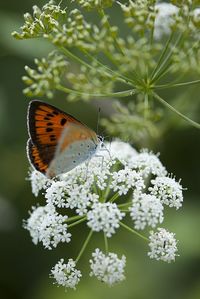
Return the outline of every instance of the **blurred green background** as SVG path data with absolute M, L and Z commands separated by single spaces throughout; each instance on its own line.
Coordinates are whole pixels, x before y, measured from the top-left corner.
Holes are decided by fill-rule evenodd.
M 111 239 L 110 250 L 127 256 L 126 281 L 112 288 L 108 288 L 101 283 L 88 276 L 89 269 L 88 264 L 89 253 L 101 243 L 101 237 L 97 237 L 92 240 L 87 252 L 81 260 L 79 266 L 84 275 L 76 291 L 65 292 L 64 289 L 55 287 L 48 275 L 52 266 L 61 258 L 75 257 L 79 251 L 85 229 L 81 232 L 81 226 L 74 230 L 72 244 L 59 246 L 56 250 L 50 251 L 44 249 L 40 246 L 33 245 L 27 231 L 22 228 L 22 219 L 27 218 L 29 210 L 38 200 L 41 204 L 45 202 L 42 197 L 36 200 L 31 193 L 30 183 L 26 179 L 29 164 L 26 155 L 27 130 L 26 125 L 26 112 L 29 99 L 25 98 L 22 93 L 23 85 L 21 77 L 24 73 L 24 65 L 33 65 L 33 58 L 45 55 L 51 50 L 46 43 L 37 41 L 16 41 L 9 35 L 12 31 L 18 29 L 22 22 L 23 12 L 30 11 L 33 4 L 39 5 L 45 2 L 28 0 L 10 1 L 0 0 L 0 155 L 1 159 L 0 184 L 0 299 L 61 299 L 65 298 L 72 299 L 97 299 L 101 298 L 108 299 L 129 299 L 133 298 L 140 299 L 169 299 L 200 299 L 200 176 L 200 132 L 196 129 L 187 126 L 179 127 L 174 126 L 158 143 L 154 145 L 154 150 L 161 152 L 161 160 L 168 170 L 176 175 L 177 179 L 182 178 L 182 183 L 187 189 L 183 208 L 177 212 L 173 210 L 167 211 L 168 213 L 163 226 L 176 233 L 177 237 L 180 257 L 178 257 L 175 263 L 169 264 L 149 260 L 146 254 L 148 249 L 142 240 L 130 235 L 122 230 Z M 95 129 L 97 118 L 97 107 L 81 102 L 73 103 L 67 103 L 65 96 L 58 94 L 54 99 L 57 106 L 72 114 Z M 191 96 L 186 99 L 192 104 L 199 102 L 198 112 L 200 112 L 200 87 L 191 88 Z M 173 93 L 166 94 L 165 98 L 174 96 Z

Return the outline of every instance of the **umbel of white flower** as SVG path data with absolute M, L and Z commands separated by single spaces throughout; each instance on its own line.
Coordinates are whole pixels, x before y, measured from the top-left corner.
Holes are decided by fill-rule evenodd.
M 174 261 L 176 256 L 177 256 L 177 242 L 175 238 L 175 234 L 170 232 L 163 228 L 158 228 L 158 231 L 156 232 L 151 231 L 150 234 L 149 241 L 150 239 L 149 248 L 150 246 L 150 251 L 148 252 L 148 256 L 153 259 L 160 260 L 167 262 L 169 262 Z
M 65 223 L 68 217 L 67 215 L 63 216 L 57 213 L 54 206 L 48 204 L 45 206 L 33 207 L 32 212 L 28 220 L 24 224 L 24 228 L 28 229 L 32 238 L 33 244 L 38 244 L 38 242 L 42 242 L 44 247 L 48 249 L 52 249 L 52 248 L 57 246 L 57 244 L 61 242 L 66 243 L 70 242 L 71 234 L 67 230 L 67 224 Z
M 57 284 L 68 288 L 75 288 L 81 277 L 80 271 L 76 270 L 76 266 L 94 232 L 102 234 L 104 238 L 105 254 L 99 248 L 94 251 L 90 260 L 91 275 L 111 286 L 121 281 L 125 278 L 124 270 L 126 261 L 125 257 L 119 258 L 116 253 L 109 252 L 108 241 L 112 243 L 112 236 L 118 232 L 121 227 L 132 233 L 135 233 L 149 242 L 150 249 L 148 253 L 148 257 L 168 262 L 174 261 L 177 254 L 175 235 L 162 228 L 155 228 L 163 222 L 165 215 L 165 206 L 180 208 L 183 200 L 182 187 L 172 176 L 168 176 L 167 170 L 160 161 L 159 156 L 145 150 L 137 153 L 130 145 L 116 139 L 110 144 L 105 144 L 106 150 L 99 149 L 98 153 L 87 162 L 81 164 L 69 172 L 50 180 L 43 175 L 34 170 L 30 175 L 33 193 L 36 197 L 41 189 L 45 196 L 46 205 L 33 208 L 29 218 L 24 222 L 24 227 L 29 231 L 34 244 L 42 243 L 47 250 L 57 247 L 61 243 L 67 243 L 71 241 L 72 234 L 71 227 L 85 223 L 85 229 L 90 231 L 77 257 L 71 257 L 66 265 L 63 258 L 52 268 L 51 275 L 55 280 Z M 150 229 L 150 237 L 143 236 L 139 231 Z M 132 223 L 131 227 L 125 223 L 129 216 Z M 153 227 L 155 231 L 151 232 Z
M 103 231 L 106 235 L 107 237 L 111 237 L 115 232 L 115 231 L 119 226 L 119 222 L 125 215 L 125 213 L 121 212 L 119 208 L 117 207 L 116 203 L 112 203 L 106 202 L 108 203 L 94 203 L 91 210 L 87 213 L 88 226 L 94 231 L 98 231 L 96 232 Z
M 91 270 L 90 275 L 95 277 L 99 280 L 106 283 L 110 286 L 125 279 L 124 270 L 124 269 L 126 262 L 126 256 L 125 258 L 124 254 L 120 260 L 117 255 L 114 253 L 110 252 L 106 255 L 97 248 L 92 254 L 92 259 L 90 259 L 90 264 Z
M 163 206 L 161 202 L 156 196 L 149 194 L 144 194 L 140 193 L 142 194 L 135 194 L 134 193 L 132 206 L 129 208 L 130 212 L 130 215 L 134 222 L 134 225 L 135 229 L 144 229 L 147 225 L 152 227 L 156 227 L 157 224 L 162 222 L 164 218 L 163 215 Z
M 56 280 L 57 284 L 65 287 L 66 288 L 71 288 L 75 289 L 77 284 L 78 284 L 82 275 L 81 274 L 80 270 L 77 270 L 75 267 L 76 264 L 75 263 L 72 259 L 69 259 L 67 264 L 64 263 L 64 259 L 62 259 L 52 268 L 50 276 Z

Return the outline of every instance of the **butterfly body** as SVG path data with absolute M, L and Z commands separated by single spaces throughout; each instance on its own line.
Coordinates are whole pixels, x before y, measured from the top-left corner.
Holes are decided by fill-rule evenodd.
M 83 162 L 91 158 L 96 153 L 97 149 L 102 143 L 102 138 L 98 136 L 95 132 L 70 115 L 60 110 L 53 106 L 37 100 L 30 102 L 28 110 L 28 127 L 30 139 L 28 140 L 27 147 L 27 151 L 30 162 L 35 168 L 49 177 L 53 177 L 62 173 L 68 172 Z

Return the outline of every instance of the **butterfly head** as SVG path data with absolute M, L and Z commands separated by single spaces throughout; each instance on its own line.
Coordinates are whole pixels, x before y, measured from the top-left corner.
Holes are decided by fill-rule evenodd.
M 100 148 L 104 147 L 104 137 L 99 135 L 97 135 L 98 144 L 98 148 Z
M 103 143 L 104 141 L 104 137 L 99 135 L 97 135 L 97 140 L 98 138 L 99 143 Z

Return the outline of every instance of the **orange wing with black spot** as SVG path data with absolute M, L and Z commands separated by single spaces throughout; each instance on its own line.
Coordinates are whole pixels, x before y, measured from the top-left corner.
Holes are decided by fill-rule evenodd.
M 84 126 L 83 124 L 72 116 L 68 114 L 49 104 L 40 101 L 35 100 L 30 102 L 28 109 L 27 120 L 28 129 L 30 138 L 27 144 L 27 153 L 30 161 L 37 170 L 45 174 L 50 163 L 53 159 L 55 154 L 56 148 L 64 128 L 65 128 L 72 123 L 78 124 Z
M 44 144 L 47 145 L 56 145 L 61 135 L 63 128 L 69 124 L 67 123 L 71 123 L 82 124 L 72 116 L 68 114 L 49 104 L 39 101 L 35 100 L 31 101 L 28 110 L 28 128 L 30 137 L 33 144 L 39 146 Z

